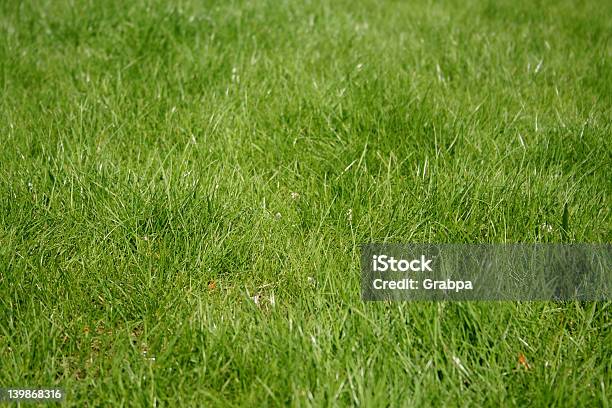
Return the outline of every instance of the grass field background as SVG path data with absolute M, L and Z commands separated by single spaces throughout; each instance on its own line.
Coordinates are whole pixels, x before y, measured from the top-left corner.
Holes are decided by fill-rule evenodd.
M 203 1 L 4 1 L 0 7 L 0 387 L 64 387 L 67 406 L 204 406 L 469 405 L 608 406 L 612 396 L 611 303 L 363 303 L 360 298 L 359 244 L 371 242 L 611 242 L 612 138 L 612 3 L 603 1 L 318 1 Z

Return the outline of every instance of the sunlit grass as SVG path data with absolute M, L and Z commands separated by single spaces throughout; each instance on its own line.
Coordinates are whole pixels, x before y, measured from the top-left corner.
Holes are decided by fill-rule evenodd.
M 535 405 L 600 406 L 611 399 L 610 303 L 363 303 L 360 298 L 359 244 L 373 242 L 610 242 L 612 75 L 610 41 L 612 8 L 604 2 L 393 2 L 228 2 L 8 1 L 0 6 L 0 387 L 65 387 L 68 405 L 269 406 Z

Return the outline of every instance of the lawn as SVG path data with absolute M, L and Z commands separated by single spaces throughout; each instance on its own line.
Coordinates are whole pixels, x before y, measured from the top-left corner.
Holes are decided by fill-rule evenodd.
M 209 1 L 28 0 L 0 2 L 0 387 L 62 387 L 67 393 L 64 406 L 609 406 L 612 395 L 612 302 L 362 302 L 360 291 L 360 244 L 374 242 L 493 243 L 522 242 L 612 242 L 612 3 L 603 1 L 312 1 Z

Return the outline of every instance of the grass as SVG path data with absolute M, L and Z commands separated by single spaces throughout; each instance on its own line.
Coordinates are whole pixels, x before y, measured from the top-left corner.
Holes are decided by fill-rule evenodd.
M 0 387 L 64 387 L 67 406 L 347 406 L 478 406 L 608 406 L 612 396 L 611 303 L 363 303 L 360 298 L 359 244 L 370 242 L 611 242 L 612 138 L 612 6 L 600 1 L 500 1 L 398 2 L 394 1 L 206 2 L 29 0 L 0 3 Z

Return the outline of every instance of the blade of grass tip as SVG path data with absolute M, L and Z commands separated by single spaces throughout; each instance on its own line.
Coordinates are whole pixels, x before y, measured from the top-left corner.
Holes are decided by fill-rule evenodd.
M 281 405 L 279 400 L 278 400 L 273 392 L 267 384 L 263 382 L 259 376 L 255 376 L 256 380 L 260 383 L 266 392 L 272 399 L 276 404 L 280 406 Z
M 564 205 L 564 207 L 562 217 L 561 232 L 563 241 L 567 241 L 568 239 L 569 227 L 569 212 L 567 202 Z

